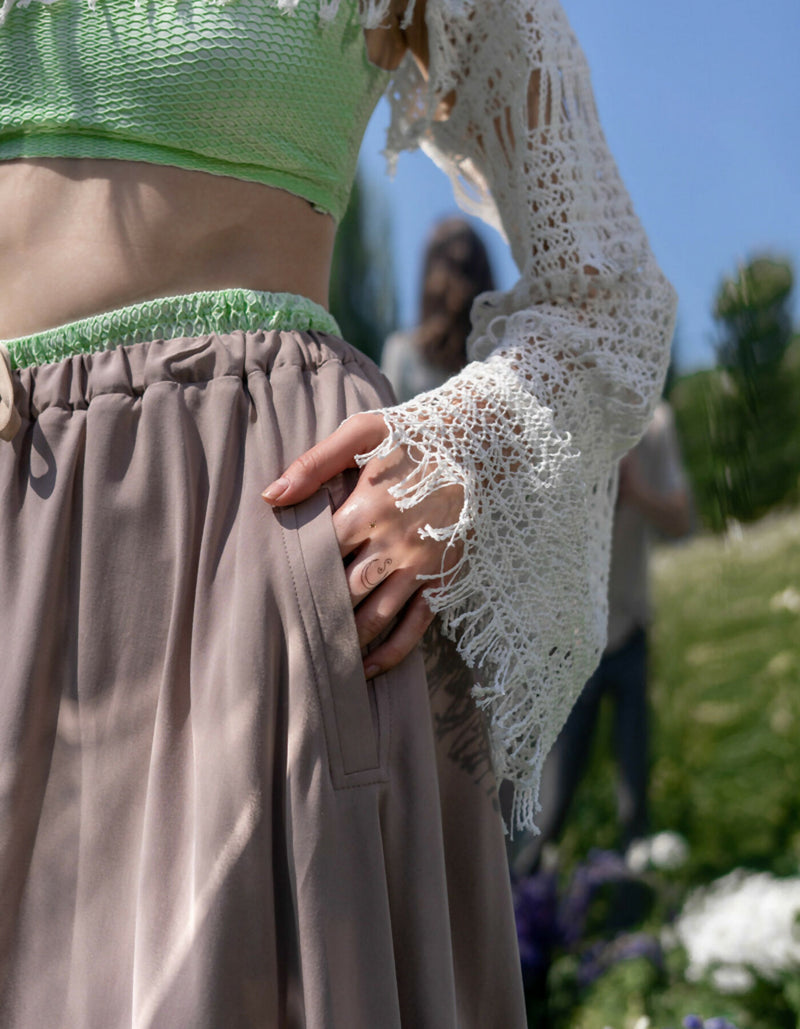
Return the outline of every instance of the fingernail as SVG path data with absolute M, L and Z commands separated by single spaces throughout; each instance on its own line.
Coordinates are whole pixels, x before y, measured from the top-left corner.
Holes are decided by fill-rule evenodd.
M 280 478 L 271 484 L 267 488 L 262 494 L 263 499 L 269 502 L 275 502 L 287 490 L 290 484 L 288 479 L 284 478 Z
M 380 667 L 376 664 L 372 663 L 367 665 L 366 664 L 364 671 L 366 680 L 369 680 L 373 678 L 380 672 Z

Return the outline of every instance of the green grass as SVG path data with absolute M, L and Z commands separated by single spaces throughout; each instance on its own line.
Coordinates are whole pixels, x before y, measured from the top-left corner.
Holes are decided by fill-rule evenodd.
M 742 529 L 740 537 L 699 537 L 684 544 L 658 547 L 652 565 L 655 618 L 651 634 L 651 678 L 652 736 L 651 805 L 653 829 L 675 829 L 686 836 L 692 850 L 688 878 L 704 882 L 740 865 L 787 874 L 796 873 L 800 856 L 800 601 L 800 512 L 774 515 Z M 602 721 L 589 772 L 577 797 L 561 851 L 567 862 L 578 859 L 591 846 L 612 846 L 616 840 L 613 766 L 610 755 L 608 718 Z

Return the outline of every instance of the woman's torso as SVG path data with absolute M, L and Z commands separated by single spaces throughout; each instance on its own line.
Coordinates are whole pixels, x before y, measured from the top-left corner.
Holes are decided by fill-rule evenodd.
M 51 159 L 0 163 L 0 340 L 25 335 L 85 316 L 154 297 L 237 286 L 268 291 L 298 293 L 326 306 L 335 226 L 332 217 L 315 212 L 306 200 L 269 186 L 163 166 L 108 160 Z
M 86 157 L 27 157 L 0 161 L 0 340 L 24 335 L 97 312 L 159 296 L 236 286 L 275 292 L 296 292 L 326 306 L 335 219 L 313 207 L 310 199 L 271 185 L 226 175 L 142 161 Z M 405 41 L 392 30 L 367 34 L 368 57 L 386 67 L 397 63 Z M 14 10 L 11 16 L 25 18 L 27 10 Z

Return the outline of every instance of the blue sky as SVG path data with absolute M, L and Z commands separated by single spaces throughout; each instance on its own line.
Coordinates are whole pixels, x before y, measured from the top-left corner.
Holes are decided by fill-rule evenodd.
M 719 280 L 752 254 L 767 251 L 789 256 L 800 278 L 800 1 L 792 0 L 672 0 L 665 4 L 626 0 L 562 0 L 588 56 L 602 122 L 611 147 L 660 263 L 679 292 L 678 362 L 682 370 L 713 364 L 711 304 Z M 397 282 L 400 325 L 414 322 L 421 252 L 432 221 L 455 210 L 448 181 L 422 154 L 401 155 L 395 180 L 387 181 L 381 156 L 387 113 L 383 102 L 375 112 L 362 149 L 361 166 L 370 190 L 383 192 L 391 213 L 391 239 Z M 501 238 L 488 229 L 483 230 L 501 287 L 516 279 L 516 269 Z

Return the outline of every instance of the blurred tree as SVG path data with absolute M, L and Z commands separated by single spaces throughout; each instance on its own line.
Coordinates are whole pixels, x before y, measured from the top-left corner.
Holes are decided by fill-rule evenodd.
M 730 520 L 751 521 L 778 503 L 800 499 L 800 343 L 792 335 L 790 299 L 793 285 L 792 266 L 785 260 L 759 256 L 720 284 L 712 311 L 718 327 L 717 355 L 719 367 L 678 379 L 671 394 L 697 508 L 705 523 L 715 531 L 722 531 Z
M 343 338 L 378 362 L 384 339 L 396 328 L 396 304 L 393 269 L 389 244 L 389 220 L 383 194 L 366 190 L 359 174 L 355 181 L 346 213 L 339 226 L 333 258 L 330 288 L 330 308 L 341 329 Z
M 800 467 L 800 451 L 797 428 L 800 415 L 796 385 L 785 360 L 792 337 L 790 303 L 794 275 L 789 261 L 762 256 L 741 267 L 737 275 L 723 281 L 717 293 L 713 313 L 718 326 L 717 358 L 722 371 L 718 387 L 710 400 L 710 441 L 715 460 L 717 502 L 722 518 L 749 521 L 796 492 Z
M 716 296 L 713 313 L 719 327 L 720 335 L 716 350 L 719 364 L 742 378 L 743 383 L 750 383 L 766 372 L 773 373 L 780 364 L 792 336 L 790 301 L 793 284 L 792 267 L 787 260 L 759 257 L 740 268 L 737 276 L 723 280 Z
M 721 387 L 721 373 L 714 368 L 695 372 L 679 377 L 670 392 L 669 400 L 674 410 L 684 463 L 691 483 L 694 506 L 704 525 L 716 532 L 724 530 L 726 524 L 725 499 L 719 488 L 719 464 L 712 446 L 712 426 L 715 421 L 714 412 L 718 406 L 717 395 Z

